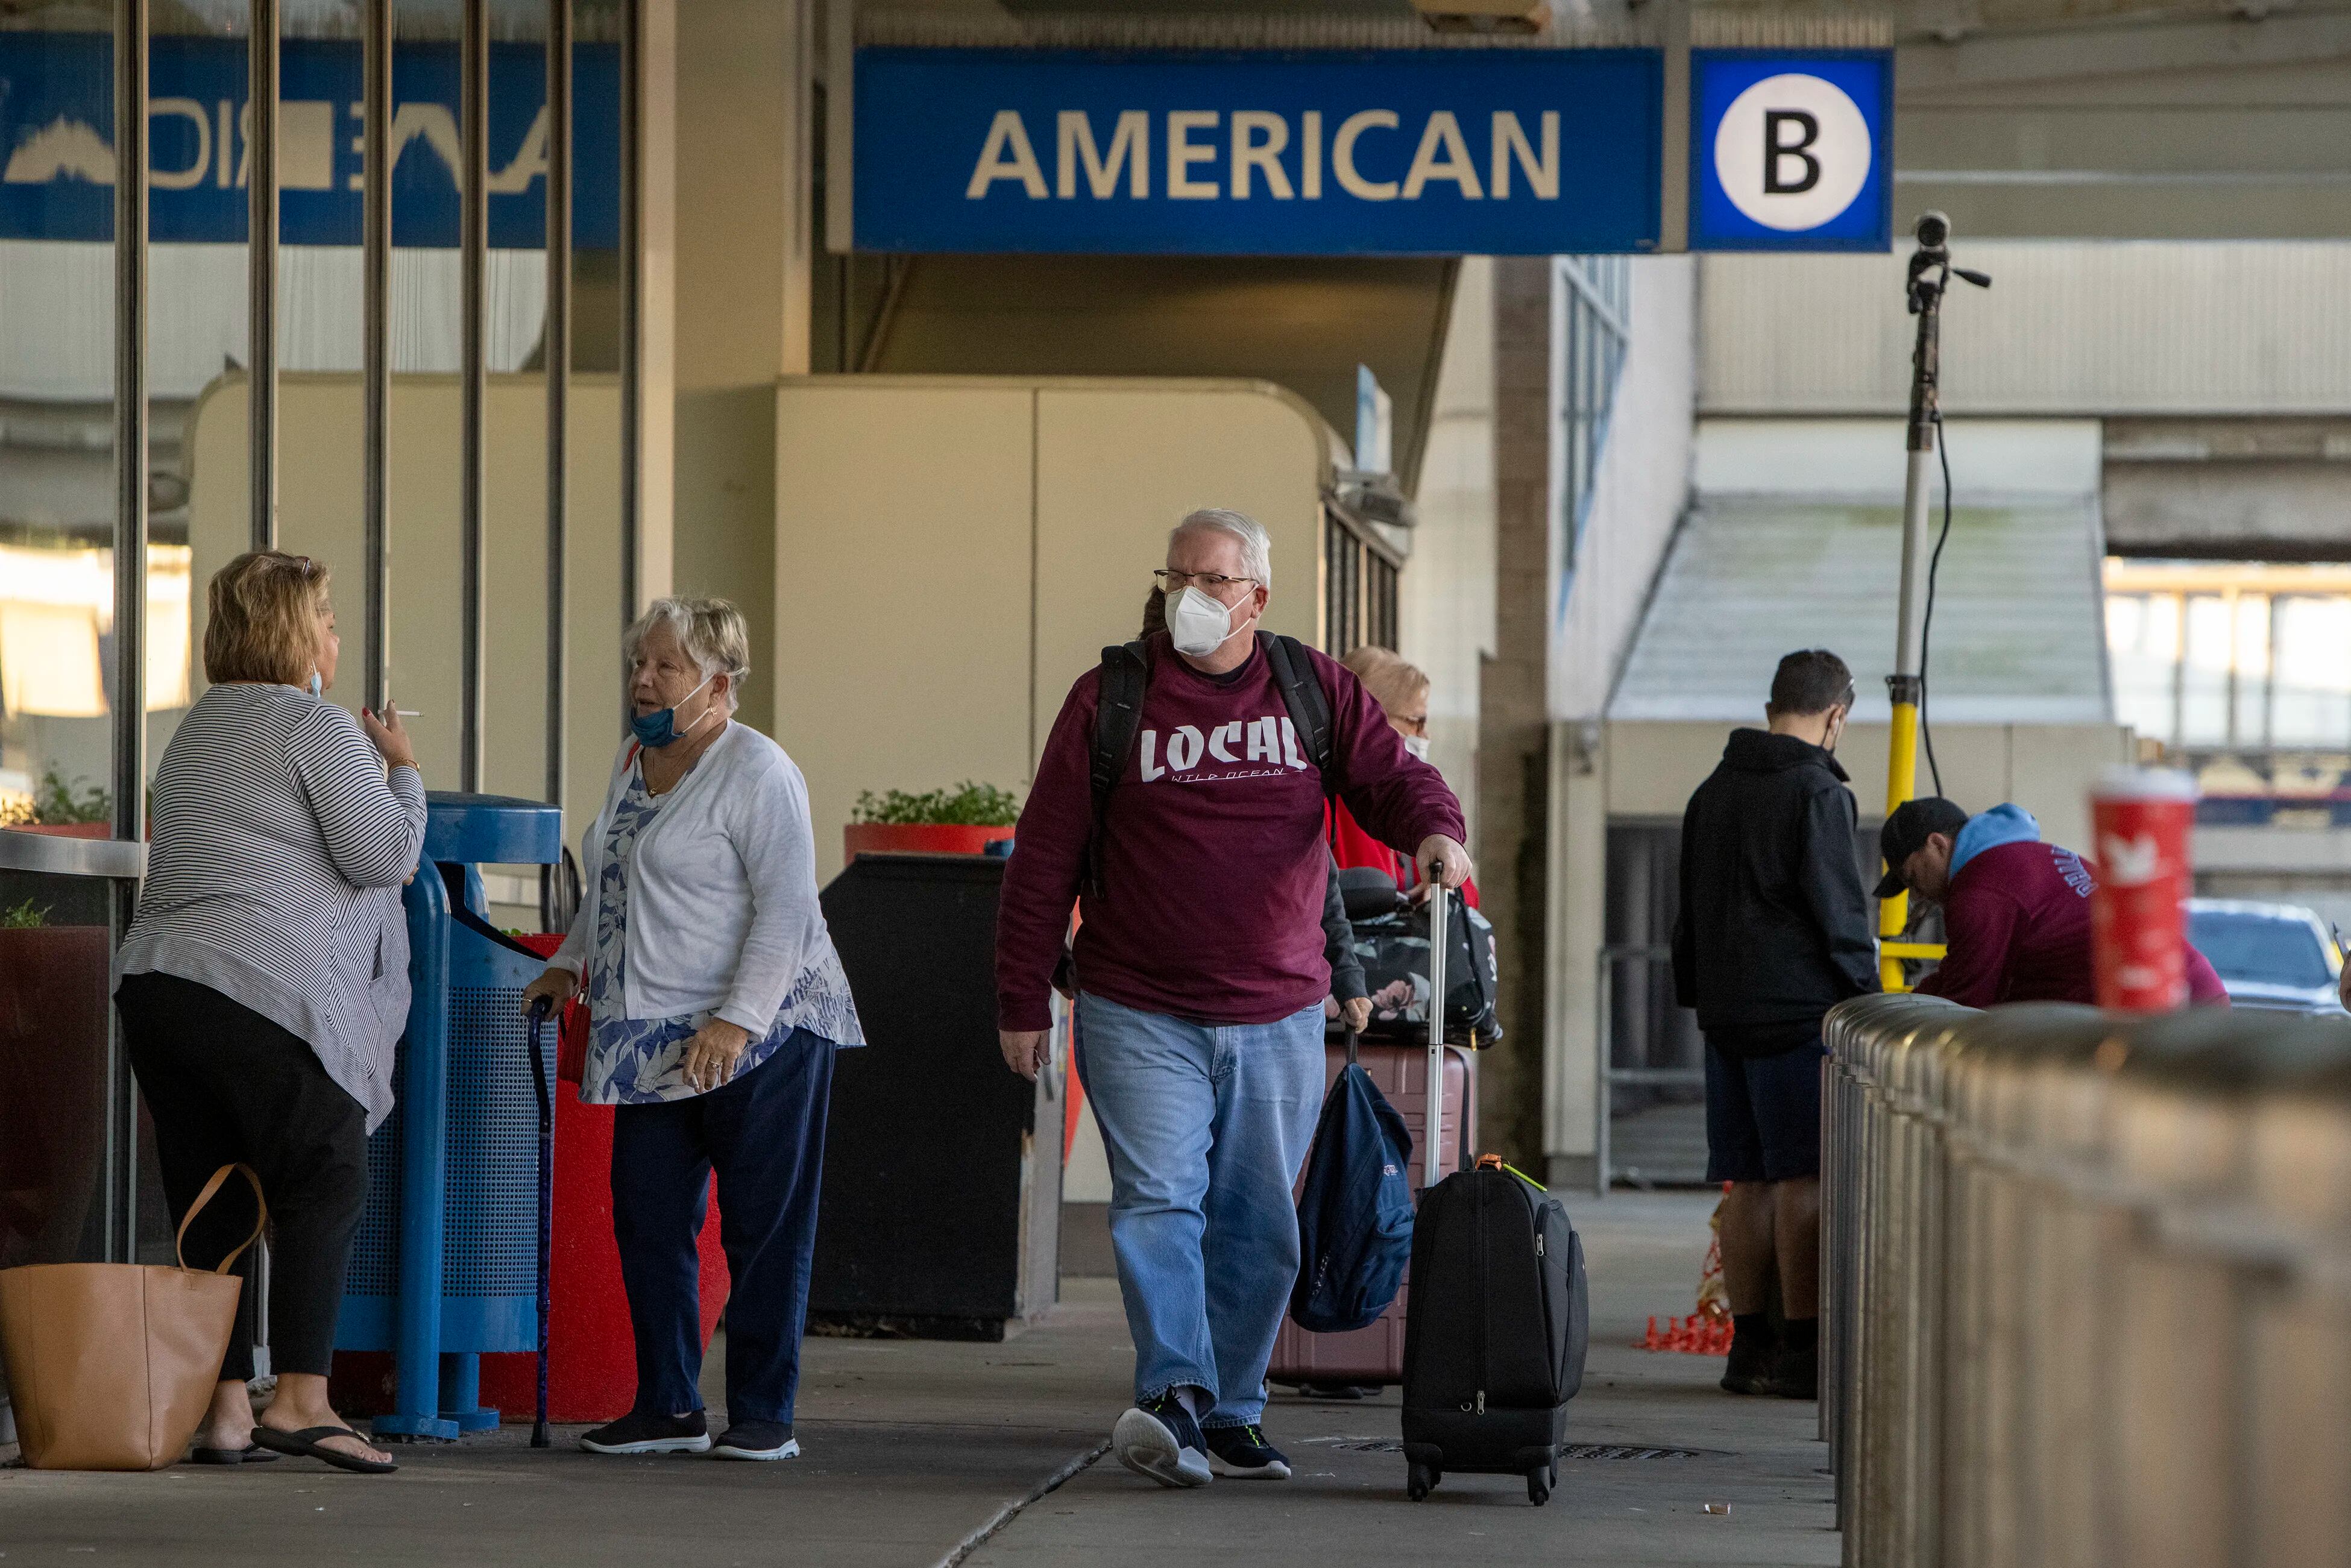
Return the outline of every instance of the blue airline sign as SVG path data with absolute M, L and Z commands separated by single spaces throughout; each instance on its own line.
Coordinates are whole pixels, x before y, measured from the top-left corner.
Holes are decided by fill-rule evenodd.
M 111 237 L 114 171 L 111 39 L 101 34 L 0 31 L 0 238 L 104 240 Z M 241 242 L 246 238 L 246 48 L 243 40 L 172 36 L 152 40 L 150 70 L 150 235 L 157 242 Z M 279 134 L 281 242 L 296 245 L 359 246 L 362 230 L 362 48 L 357 41 L 287 39 L 281 44 Z M 459 238 L 459 49 L 455 43 L 399 43 L 392 57 L 393 242 L 400 246 L 455 247 Z M 543 246 L 548 135 L 543 47 L 493 43 L 489 89 L 489 244 L 503 249 Z M 575 244 L 609 249 L 618 241 L 618 47 L 582 43 L 574 53 Z
M 873 47 L 857 51 L 854 92 L 854 246 L 877 251 L 1311 255 L 1352 254 L 1539 254 L 1655 250 L 1658 240 L 1661 57 L 1654 49 L 1447 49 L 1334 52 L 1182 52 Z

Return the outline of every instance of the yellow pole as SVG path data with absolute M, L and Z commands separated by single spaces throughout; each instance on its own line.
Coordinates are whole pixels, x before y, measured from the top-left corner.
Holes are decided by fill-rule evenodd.
M 1886 811 L 1888 815 L 1915 796 L 1918 709 L 1915 701 L 1896 701 L 1893 704 L 1887 776 Z M 1907 923 L 1907 894 L 1898 893 L 1881 902 L 1879 924 L 1882 987 L 1888 992 L 1907 990 L 1901 957 L 1893 951 Z

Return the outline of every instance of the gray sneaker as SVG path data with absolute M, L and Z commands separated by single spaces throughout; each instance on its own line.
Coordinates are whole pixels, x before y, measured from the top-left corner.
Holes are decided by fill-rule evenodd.
M 1173 1489 L 1207 1486 L 1213 1479 L 1205 1439 L 1196 1419 L 1171 1391 L 1124 1412 L 1114 1427 L 1112 1442 L 1113 1455 L 1124 1468 Z

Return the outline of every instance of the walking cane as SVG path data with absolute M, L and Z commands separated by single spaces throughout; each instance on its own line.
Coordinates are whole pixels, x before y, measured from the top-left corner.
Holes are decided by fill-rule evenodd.
M 529 1014 L 528 1051 L 538 1111 L 537 1206 L 537 1321 L 536 1418 L 529 1446 L 544 1449 L 551 1446 L 549 1420 L 549 1342 L 553 1101 L 543 1048 L 544 1030 L 553 1004 L 544 996 L 534 1002 Z

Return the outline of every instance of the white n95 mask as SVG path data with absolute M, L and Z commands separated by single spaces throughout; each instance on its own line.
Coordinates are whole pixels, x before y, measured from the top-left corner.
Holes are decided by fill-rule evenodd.
M 1232 615 L 1226 605 L 1197 587 L 1188 586 L 1167 602 L 1166 620 L 1174 646 L 1178 652 L 1198 657 L 1215 653 L 1232 634 Z

